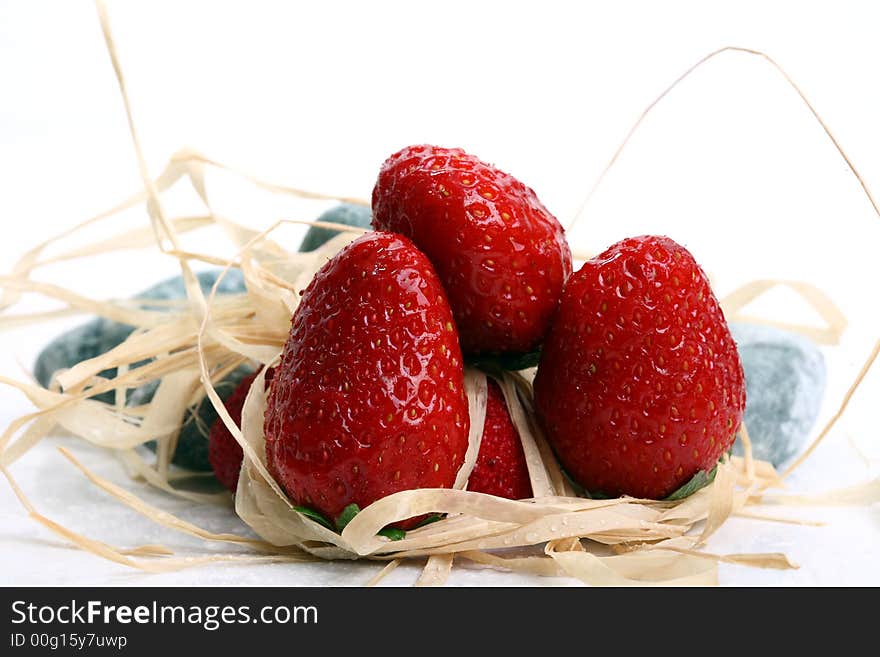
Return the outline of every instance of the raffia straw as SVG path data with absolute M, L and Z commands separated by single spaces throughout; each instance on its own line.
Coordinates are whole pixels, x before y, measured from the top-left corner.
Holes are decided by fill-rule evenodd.
M 818 521 L 796 519 L 744 511 L 740 510 L 733 513 L 734 516 L 748 519 L 776 523 L 815 527 L 821 527 L 826 525 L 826 523 Z
M 386 564 L 379 572 L 366 583 L 367 588 L 376 586 L 388 575 L 400 565 L 401 561 L 400 559 L 393 559 Z
M 545 497 L 563 493 L 554 485 L 540 449 L 534 436 L 525 411 L 520 400 L 515 380 L 511 375 L 505 374 L 500 382 L 501 388 L 511 421 L 520 439 L 529 475 L 532 493 L 533 497 Z
M 871 481 L 839 489 L 812 494 L 766 494 L 760 499 L 764 503 L 790 505 L 830 506 L 851 506 L 855 505 L 866 506 L 880 502 L 880 477 Z
M 167 221 L 157 189 L 151 176 L 143 153 L 133 117 L 132 109 L 118 57 L 104 0 L 96 0 L 96 6 L 99 16 L 99 21 L 107 49 L 120 91 L 139 169 L 147 194 L 147 207 L 152 221 L 158 248 L 163 249 L 163 236 L 171 241 L 173 248 L 179 248 L 176 232 Z M 180 261 L 183 276 L 188 292 L 193 288 L 198 289 L 198 283 L 186 261 Z
M 639 546 L 634 550 L 657 550 L 668 551 L 722 563 L 780 570 L 799 569 L 798 565 L 792 562 L 784 553 L 740 553 L 721 555 L 691 549 L 681 545 L 688 545 L 688 540 L 675 539 L 654 545 Z
M 208 541 L 225 542 L 247 546 L 265 552 L 277 551 L 276 547 L 262 541 L 232 534 L 220 534 L 214 533 L 182 520 L 146 502 L 112 482 L 95 474 L 76 459 L 70 451 L 60 446 L 59 452 L 64 456 L 94 484 L 130 508 L 160 525 Z
M 33 416 L 33 421 L 16 442 L 5 448 L 5 440 L 0 441 L 0 463 L 7 468 L 19 458 L 35 446 L 56 428 L 56 422 L 51 414 Z M 12 423 L 11 427 L 16 425 Z
M 62 253 L 39 261 L 38 265 L 43 266 L 86 257 L 128 249 L 132 250 L 155 246 L 155 237 L 153 231 L 149 228 L 135 228 L 98 242 Z M 214 221 L 210 215 L 199 215 L 174 218 L 169 220 L 174 227 L 176 232 L 181 235 L 212 225 Z
M 40 261 L 39 258 L 43 251 L 61 240 L 124 211 L 135 207 L 146 201 L 148 197 L 145 190 L 141 190 L 109 209 L 81 222 L 42 242 L 25 253 L 13 267 L 13 276 L 20 278 L 27 278 L 35 269 L 51 260 Z M 157 189 L 165 190 L 176 182 L 183 173 L 183 167 L 169 165 L 155 182 Z M 17 291 L 4 289 L 0 301 L 0 310 L 4 310 L 17 301 L 20 295 Z
M 743 448 L 745 469 L 745 478 L 746 482 L 754 482 L 756 474 L 751 440 L 745 422 L 741 422 L 738 432 L 741 442 Z
M 531 556 L 525 557 L 503 557 L 490 552 L 476 551 L 459 552 L 457 556 L 475 563 L 506 571 L 523 573 L 543 577 L 565 577 L 566 573 L 552 558 Z
M 210 165 L 219 169 L 233 173 L 249 181 L 259 188 L 270 192 L 291 195 L 306 199 L 321 200 L 333 200 L 357 205 L 370 206 L 370 201 L 355 197 L 326 194 L 266 181 L 239 168 L 220 163 L 192 150 L 186 150 L 176 156 L 174 161 L 186 163 L 196 162 Z M 338 230 L 334 224 L 333 229 Z
M 717 564 L 712 560 L 665 551 L 647 551 L 600 557 L 590 552 L 556 551 L 548 544 L 546 552 L 566 574 L 592 586 L 702 586 L 718 584 Z
M 165 549 L 156 550 L 151 547 L 124 548 L 120 549 L 77 533 L 41 514 L 30 501 L 5 466 L 0 466 L 0 470 L 6 478 L 19 501 L 27 510 L 31 518 L 63 539 L 88 552 L 119 564 L 154 573 L 169 572 L 210 563 L 226 561 L 237 561 L 269 563 L 283 561 L 298 561 L 296 557 L 282 555 L 260 556 L 244 554 L 215 554 L 203 556 L 171 558 L 166 556 L 170 552 Z M 162 558 L 149 558 L 133 559 L 129 556 L 153 556 Z
M 802 334 L 819 344 L 830 345 L 838 345 L 847 325 L 846 318 L 829 297 L 816 286 L 800 281 L 765 280 L 750 282 L 733 291 L 720 301 L 727 320 L 768 325 Z M 822 318 L 826 324 L 826 328 L 820 328 L 744 315 L 740 312 L 744 306 L 777 286 L 785 286 L 790 288 L 809 304 Z
M 147 463 L 141 454 L 131 448 L 130 450 L 114 450 L 114 454 L 129 471 L 134 479 L 143 480 L 152 486 L 173 496 L 200 504 L 209 504 L 229 507 L 231 504 L 228 496 L 225 491 L 214 493 L 202 493 L 179 488 L 172 485 L 173 477 L 163 477 L 161 472 L 153 465 Z
M 119 549 L 120 553 L 127 556 L 171 556 L 175 553 L 167 547 L 160 545 L 145 545 L 135 548 Z
M 745 54 L 763 59 L 781 74 L 790 87 L 795 91 L 824 131 L 859 183 L 865 195 L 873 207 L 875 213 L 880 218 L 880 209 L 864 179 L 836 138 L 827 124 L 800 88 L 783 68 L 770 56 L 759 50 L 734 46 L 727 46 L 714 51 L 704 56 L 680 75 L 668 86 L 643 110 L 622 141 L 615 152 L 598 177 L 573 218 L 566 227 L 570 231 L 583 214 L 590 201 L 635 133 L 650 113 L 663 99 L 696 70 L 719 55 L 730 52 Z
M 454 556 L 453 554 L 444 554 L 440 555 L 433 555 L 429 557 L 425 566 L 416 584 L 417 587 L 430 587 L 443 586 L 446 582 L 451 572 Z

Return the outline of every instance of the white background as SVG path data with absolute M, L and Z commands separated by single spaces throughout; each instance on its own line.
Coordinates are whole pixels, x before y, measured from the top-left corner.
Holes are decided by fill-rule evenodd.
M 149 167 L 155 176 L 175 151 L 185 146 L 274 182 L 368 199 L 381 160 L 405 144 L 424 142 L 463 147 L 523 179 L 566 226 L 571 223 L 591 186 L 644 106 L 701 56 L 729 44 L 764 50 L 783 66 L 813 102 L 870 185 L 880 190 L 880 41 L 876 38 L 877 12 L 872 2 L 620 2 L 616 3 L 522 2 L 115 2 L 108 7 Z M 686 244 L 709 271 L 721 296 L 747 280 L 769 277 L 808 280 L 819 285 L 847 314 L 851 324 L 840 347 L 826 351 L 832 380 L 822 418 L 829 417 L 878 334 L 876 255 L 880 223 L 855 179 L 794 91 L 764 60 L 725 53 L 693 74 L 651 113 L 568 236 L 576 249 L 594 253 L 626 235 L 660 231 Z M 123 110 L 91 2 L 0 2 L 0 270 L 8 271 L 26 248 L 120 201 L 141 185 Z M 356 564 L 297 567 L 218 566 L 150 577 L 64 547 L 56 537 L 30 521 L 5 485 L 0 485 L 0 557 L 17 568 L 4 570 L 4 583 L 264 583 L 361 584 L 375 568 Z M 798 516 L 829 523 L 816 529 L 732 520 L 709 546 L 717 551 L 785 551 L 803 567 L 790 573 L 722 566 L 724 584 L 880 584 L 875 556 L 880 545 L 880 509 L 798 509 Z M 46 444 L 12 470 L 43 512 L 95 537 L 121 544 L 162 542 L 184 551 L 194 543 L 148 524 L 95 491 Z M 878 474 L 878 438 L 870 407 L 879 375 L 872 374 L 834 434 L 790 481 L 793 490 L 822 490 L 864 481 Z M 126 296 L 174 271 L 173 262 L 148 251 L 42 270 L 36 275 L 98 298 Z M 248 224 L 263 225 L 278 217 L 311 218 L 325 206 L 269 197 L 223 175 L 208 181 L 222 211 Z M 20 379 L 43 344 L 73 320 L 7 333 L 0 349 L 0 373 Z M 452 584 L 533 583 L 527 579 L 462 568 Z M 31 409 L 18 392 L 0 390 L 0 424 Z M 182 509 L 192 519 L 231 530 L 240 529 L 228 513 Z M 116 465 L 82 448 L 77 453 L 123 482 Z M 182 192 L 169 199 L 171 211 L 196 211 L 192 197 Z M 411 584 L 415 571 L 400 568 L 390 582 Z M 779 298 L 761 312 L 798 312 Z M 119 218 L 125 226 L 146 222 L 143 210 Z M 49 307 L 30 298 L 21 310 Z

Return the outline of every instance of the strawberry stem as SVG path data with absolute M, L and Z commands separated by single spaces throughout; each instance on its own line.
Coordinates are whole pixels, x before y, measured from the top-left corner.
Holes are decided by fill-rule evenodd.
M 302 514 L 325 527 L 332 530 L 333 526 L 326 517 L 314 510 L 303 506 L 293 506 L 294 510 Z

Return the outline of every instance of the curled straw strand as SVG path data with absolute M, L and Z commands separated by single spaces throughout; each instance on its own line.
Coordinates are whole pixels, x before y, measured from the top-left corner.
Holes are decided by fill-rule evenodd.
M 734 46 L 727 46 L 709 53 L 701 58 L 680 75 L 669 85 L 643 110 L 622 141 L 611 158 L 602 171 L 567 227 L 570 231 L 582 216 L 592 198 L 607 176 L 632 138 L 651 111 L 673 91 L 680 84 L 698 69 L 711 60 L 725 53 L 738 53 L 761 58 L 772 66 L 777 72 L 781 74 L 790 87 L 795 91 L 824 131 L 857 180 L 878 217 L 880 217 L 880 208 L 866 182 L 827 124 L 801 89 L 784 69 L 770 55 L 758 50 Z

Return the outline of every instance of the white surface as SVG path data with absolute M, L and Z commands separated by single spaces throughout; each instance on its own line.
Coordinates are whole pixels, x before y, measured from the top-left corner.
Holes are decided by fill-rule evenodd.
M 539 3 L 250 3 L 108 3 L 147 159 L 154 175 L 184 145 L 279 183 L 368 198 L 380 161 L 406 143 L 427 142 L 462 146 L 523 179 L 565 224 L 572 219 L 588 190 L 643 106 L 699 57 L 726 44 L 764 49 L 786 68 L 828 122 L 869 184 L 880 188 L 880 92 L 874 82 L 880 51 L 874 32 L 878 17 L 871 3 Z M 849 171 L 795 94 L 766 63 L 746 56 L 724 55 L 700 70 L 656 108 L 620 159 L 569 238 L 578 249 L 595 252 L 626 235 L 663 231 L 687 245 L 710 272 L 720 296 L 751 278 L 802 278 L 818 284 L 846 311 L 851 323 L 841 347 L 827 351 L 832 385 L 822 418 L 828 419 L 877 335 L 876 256 L 880 224 Z M 124 198 L 139 187 L 136 163 L 92 4 L 88 2 L 0 2 L 0 270 L 8 270 L 25 249 Z M 4 584 L 363 584 L 376 570 L 372 565 L 265 566 L 219 565 L 164 575 L 144 575 L 73 550 L 28 519 L 6 485 L 0 485 L 0 554 Z M 785 551 L 802 568 L 786 572 L 722 566 L 723 584 L 880 584 L 880 508 L 797 509 L 797 516 L 828 522 L 820 528 L 732 520 L 711 541 L 714 552 Z M 12 470 L 42 512 L 96 538 L 128 545 L 157 541 L 186 551 L 194 542 L 156 527 L 102 495 L 45 443 Z M 791 479 L 792 490 L 823 490 L 876 478 L 880 451 L 871 400 L 876 397 L 880 376 L 873 372 L 834 434 Z M 44 269 L 39 275 L 97 297 L 125 296 L 176 270 L 171 260 L 146 252 Z M 267 197 L 223 175 L 208 181 L 223 213 L 257 226 L 282 216 L 312 218 L 321 207 Z M 20 378 L 47 339 L 78 319 L 7 333 L 0 351 L 0 374 Z M 560 583 L 474 569 L 455 569 L 451 583 L 475 585 Z M 232 514 L 188 508 L 189 517 L 214 529 L 242 530 Z M 0 425 L 31 409 L 19 394 L 5 388 L 0 393 Z M 76 451 L 122 483 L 126 481 L 116 464 L 83 446 Z M 199 212 L 192 196 L 180 191 L 168 204 L 173 212 Z M 402 567 L 387 582 L 409 585 L 416 570 Z M 144 224 L 142 210 L 119 218 L 124 225 Z M 178 502 L 134 486 L 161 504 L 180 509 Z M 42 300 L 29 300 L 22 310 L 50 307 Z M 121 266 L 124 275 L 106 276 L 110 264 Z M 767 314 L 787 305 L 765 304 Z

